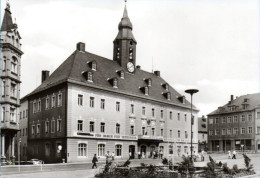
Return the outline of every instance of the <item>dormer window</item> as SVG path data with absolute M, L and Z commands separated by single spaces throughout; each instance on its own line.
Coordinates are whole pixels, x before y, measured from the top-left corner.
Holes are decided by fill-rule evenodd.
M 185 101 L 185 96 L 179 96 L 178 99 L 182 104 L 186 104 L 185 103 L 186 99 Z
M 86 71 L 82 73 L 82 74 L 88 82 L 93 82 L 93 73 L 90 71 Z
M 114 78 L 113 81 L 113 86 L 114 88 L 118 88 L 118 82 L 116 78 Z
M 147 87 L 145 87 L 145 95 L 149 95 L 149 88 Z
M 167 93 L 163 93 L 164 97 L 168 100 L 171 100 L 171 93 L 169 92 L 165 92 Z
M 113 87 L 114 88 L 118 88 L 118 80 L 115 76 L 115 78 L 108 79 L 108 81 Z
M 96 71 L 97 67 L 97 65 L 96 61 L 91 61 L 93 62 L 89 62 L 89 66 L 92 70 Z
M 166 82 L 165 84 L 162 84 L 163 88 L 168 91 L 169 90 L 169 86 Z
M 120 77 L 120 78 L 124 79 L 125 75 L 124 71 L 119 71 L 117 72 Z
M 249 101 L 248 97 L 247 99 L 246 97 L 244 100 L 245 103 Z
M 147 78 L 149 79 L 145 79 L 146 82 L 148 86 L 152 86 L 152 82 L 151 78 Z

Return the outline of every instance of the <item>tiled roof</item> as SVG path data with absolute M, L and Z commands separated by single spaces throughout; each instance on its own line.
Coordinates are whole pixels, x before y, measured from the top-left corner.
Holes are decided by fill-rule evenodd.
M 151 99 L 188 108 L 190 108 L 190 104 L 187 100 L 184 104 L 177 98 L 181 96 L 176 90 L 169 85 L 169 90 L 168 90 L 171 94 L 171 99 L 169 100 L 162 94 L 168 91 L 161 85 L 167 83 L 164 79 L 152 73 L 147 72 L 140 69 L 135 70 L 134 74 L 131 74 L 126 71 L 115 61 L 102 57 L 96 55 L 88 52 L 83 52 L 76 50 L 73 54 L 68 57 L 42 84 L 31 93 L 27 96 L 34 94 L 51 87 L 67 81 L 71 81 L 88 86 L 92 87 L 96 87 L 104 89 L 110 90 L 129 95 Z M 148 85 L 146 81 L 149 77 L 152 81 L 152 84 L 149 88 L 149 96 L 145 95 L 143 91 L 139 89 Z M 93 82 L 88 82 L 86 78 L 83 74 L 86 71 L 92 71 Z M 118 87 L 114 88 L 108 80 L 116 77 L 118 80 Z M 92 70 L 89 64 L 92 60 L 96 62 L 96 71 Z M 124 71 L 125 73 L 124 79 L 119 77 L 119 71 Z
M 12 28 L 13 30 L 16 26 L 17 25 L 13 24 L 11 13 L 9 8 L 7 8 L 6 7 L 5 12 L 2 23 L 1 30 L 2 31 L 11 31 Z
M 224 114 L 225 113 L 236 112 L 248 110 L 252 110 L 256 108 L 260 108 L 260 93 L 257 93 L 253 94 L 249 94 L 238 97 L 237 98 L 233 100 L 228 102 L 228 103 L 214 111 L 209 114 L 208 115 Z M 229 107 L 234 106 L 236 107 L 235 111 L 231 111 L 230 112 Z M 247 104 L 247 108 L 245 109 L 244 110 L 242 106 L 243 104 Z M 244 100 L 247 99 L 247 101 Z

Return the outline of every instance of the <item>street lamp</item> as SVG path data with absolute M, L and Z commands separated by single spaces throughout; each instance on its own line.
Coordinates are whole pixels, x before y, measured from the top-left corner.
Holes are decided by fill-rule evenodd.
M 193 134 L 192 130 L 192 126 L 194 123 L 194 118 L 192 112 L 192 96 L 193 94 L 198 92 L 200 90 L 194 89 L 187 89 L 189 90 L 185 90 L 185 92 L 190 94 L 191 96 L 191 160 L 192 158 L 193 148 L 192 144 Z

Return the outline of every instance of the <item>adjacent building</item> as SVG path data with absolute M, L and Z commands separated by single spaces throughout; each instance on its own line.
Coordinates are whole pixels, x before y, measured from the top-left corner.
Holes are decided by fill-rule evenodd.
M 203 115 L 203 116 L 198 118 L 198 150 L 200 153 L 203 149 L 203 151 L 207 151 L 208 150 L 207 146 L 208 140 L 207 122 L 207 118 Z
M 19 129 L 18 123 L 17 122 L 19 117 L 20 95 L 20 79 L 21 73 L 20 69 L 21 63 L 21 57 L 23 53 L 21 50 L 21 42 L 20 44 L 21 37 L 19 33 L 17 24 L 13 22 L 9 3 L 7 2 L 1 28 L 1 76 L 1 98 L 0 102 L 1 114 L 1 160 L 3 165 L 7 162 L 15 160 L 15 141 L 14 137 Z
M 63 161 L 70 162 L 81 162 L 90 161 L 95 153 L 102 161 L 106 154 L 114 152 L 116 159 L 122 158 L 137 157 L 139 152 L 145 158 L 152 157 L 154 151 L 161 151 L 165 157 L 176 155 L 181 155 L 190 151 L 191 130 L 190 113 L 190 103 L 162 78 L 159 70 L 152 73 L 142 70 L 140 66 L 136 66 L 136 58 L 137 42 L 132 32 L 133 27 L 125 6 L 123 16 L 118 26 L 118 33 L 113 43 L 114 48 L 112 60 L 85 51 L 85 44 L 81 42 L 76 45 L 76 50 L 49 76 L 49 71 L 42 71 L 42 84 L 24 98 L 28 101 L 28 158 L 35 158 L 42 159 L 46 163 Z M 194 151 L 198 151 L 197 110 L 195 107 L 194 112 L 195 118 L 193 139 Z
M 256 152 L 260 150 L 260 142 L 259 138 L 260 130 L 260 92 L 255 94 L 249 94 L 234 98 L 232 94 L 230 100 L 226 105 L 220 107 L 208 115 L 208 143 L 210 151 L 220 151 L 237 150 L 244 151 L 248 150 Z

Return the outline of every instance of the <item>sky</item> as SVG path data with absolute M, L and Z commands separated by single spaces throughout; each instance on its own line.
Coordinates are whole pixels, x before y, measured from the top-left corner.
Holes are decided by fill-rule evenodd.
M 189 101 L 191 97 L 183 91 L 194 87 L 200 91 L 193 96 L 193 102 L 200 111 L 199 116 L 206 115 L 230 101 L 230 95 L 239 96 L 247 94 L 260 92 L 259 76 L 260 62 L 260 0 L 242 0 L 146 0 L 128 0 L 127 4 L 128 14 L 133 26 L 133 33 L 137 42 L 136 63 L 144 70 L 151 72 L 159 69 L 163 78 L 181 94 L 185 95 Z M 125 2 L 123 0 L 10 0 L 11 12 L 16 21 L 21 38 L 23 54 L 21 64 L 21 98 L 32 91 L 41 84 L 41 70 L 48 70 L 52 73 L 76 48 L 76 43 L 83 41 L 86 45 L 86 51 L 111 59 L 113 55 L 113 43 L 118 31 L 118 24 L 122 18 Z M 1 18 L 2 20 L 6 1 L 1 0 Z

